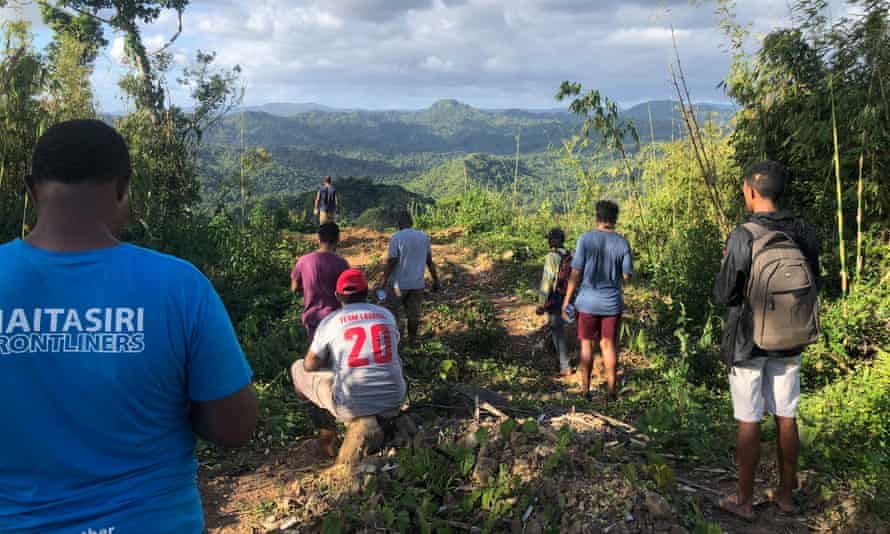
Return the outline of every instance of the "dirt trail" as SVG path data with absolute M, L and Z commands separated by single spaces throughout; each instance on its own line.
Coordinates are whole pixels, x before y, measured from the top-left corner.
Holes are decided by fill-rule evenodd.
M 320 507 L 330 506 L 324 498 L 336 483 L 338 469 L 318 451 L 314 439 L 301 439 L 284 449 L 246 452 L 237 457 L 202 463 L 199 475 L 209 533 L 247 533 L 275 531 L 284 522 L 290 532 L 304 532 L 304 525 L 317 519 Z M 554 371 L 556 358 L 544 348 L 547 341 L 543 318 L 535 315 L 534 306 L 518 298 L 498 264 L 511 260 L 476 253 L 461 244 L 461 229 L 454 229 L 433 234 L 433 255 L 443 283 L 442 292 L 428 295 L 427 309 L 442 305 L 451 307 L 480 298 L 493 304 L 497 325 L 503 330 L 506 352 L 517 361 L 525 361 L 532 367 L 541 368 L 541 359 L 550 359 Z M 725 516 L 712 504 L 716 495 L 731 490 L 733 477 L 730 472 L 720 469 L 677 472 L 692 485 L 681 485 L 681 490 L 698 495 L 704 504 L 704 514 L 711 521 L 718 521 L 725 532 L 803 532 L 809 529 L 798 519 L 781 517 L 768 506 L 759 511 L 760 519 L 756 526 Z M 382 271 L 388 236 L 370 229 L 345 229 L 339 253 L 353 266 L 367 270 L 371 284 L 376 283 Z M 624 354 L 622 364 L 627 373 L 647 364 L 642 357 Z M 564 395 L 568 385 L 554 380 L 543 388 Z M 618 529 L 613 532 L 655 532 L 638 523 L 635 530 Z M 613 484 L 616 480 L 603 478 L 600 483 Z M 590 481 L 583 478 L 576 483 L 586 486 Z M 293 238 L 309 240 L 310 236 L 297 236 Z M 528 280 L 529 287 L 533 287 L 534 280 Z M 541 384 L 535 385 L 542 392 Z

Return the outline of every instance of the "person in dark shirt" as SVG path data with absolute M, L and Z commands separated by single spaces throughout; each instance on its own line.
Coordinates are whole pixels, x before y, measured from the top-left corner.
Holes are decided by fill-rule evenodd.
M 777 430 L 779 486 L 772 499 L 783 512 L 794 511 L 792 492 L 796 484 L 796 469 L 799 447 L 799 439 L 796 417 L 800 389 L 799 372 L 802 351 L 798 349 L 787 351 L 766 351 L 753 344 L 753 321 L 746 301 L 746 288 L 751 271 L 753 234 L 743 226 L 739 226 L 729 236 L 715 287 L 715 299 L 728 308 L 721 346 L 721 357 L 731 368 L 730 383 L 735 417 L 738 422 L 737 453 L 739 486 L 737 493 L 722 499 L 721 506 L 727 511 L 747 519 L 753 519 L 753 486 L 760 450 L 760 421 L 765 410 L 775 415 Z M 752 166 L 746 170 L 743 191 L 747 208 L 752 214 L 749 220 L 770 230 L 784 232 L 801 248 L 819 285 L 819 240 L 813 227 L 780 208 L 779 202 L 786 188 L 788 177 L 787 170 L 779 163 L 767 161 Z
M 331 176 L 326 176 L 323 181 L 323 184 L 316 196 L 314 203 L 314 213 L 319 216 L 319 224 L 323 225 L 327 223 L 335 223 L 340 209 L 340 200 L 339 193 L 333 185 Z

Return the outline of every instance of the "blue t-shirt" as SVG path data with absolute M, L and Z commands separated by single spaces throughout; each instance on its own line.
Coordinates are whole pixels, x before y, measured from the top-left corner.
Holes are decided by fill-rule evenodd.
M 617 233 L 595 230 L 582 235 L 578 241 L 572 264 L 572 268 L 582 273 L 582 281 L 575 303 L 576 310 L 583 313 L 607 316 L 621 314 L 624 306 L 622 292 L 623 274 L 632 274 L 632 253 L 628 241 Z
M 196 480 L 195 440 L 189 415 L 191 403 L 220 399 L 241 390 L 251 382 L 251 371 L 238 343 L 228 315 L 209 281 L 188 262 L 127 244 L 83 253 L 52 253 L 18 240 L 0 246 L 0 407 L 0 532 L 81 534 L 85 532 L 142 533 L 202 533 L 204 521 Z

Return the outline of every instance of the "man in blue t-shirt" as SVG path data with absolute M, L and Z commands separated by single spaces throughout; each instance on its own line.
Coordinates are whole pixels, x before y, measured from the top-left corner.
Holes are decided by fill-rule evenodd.
M 563 305 L 564 319 L 568 320 L 566 309 L 571 303 L 576 290 L 580 287 L 575 304 L 578 314 L 578 334 L 581 344 L 579 371 L 581 375 L 583 395 L 590 398 L 590 377 L 594 367 L 593 352 L 593 343 L 598 340 L 606 376 L 608 400 L 616 397 L 617 347 L 620 331 L 621 316 L 624 306 L 622 290 L 622 283 L 629 280 L 632 274 L 632 252 L 627 240 L 615 232 L 619 210 L 618 205 L 610 201 L 601 201 L 596 204 L 596 217 L 597 229 L 580 236 L 572 264 L 572 271 Z M 599 365 L 596 361 L 597 374 L 599 374 Z
M 225 447 L 248 443 L 256 426 L 257 407 L 248 366 L 223 305 L 207 278 L 185 261 L 117 241 L 116 236 L 126 224 L 131 163 L 124 139 L 111 127 L 97 120 L 64 121 L 48 130 L 37 143 L 27 187 L 38 211 L 38 224 L 26 238 L 0 246 L 0 406 L 0 428 L 0 532 L 81 534 L 85 532 L 128 533 L 200 533 L 205 525 L 196 481 L 195 434 Z

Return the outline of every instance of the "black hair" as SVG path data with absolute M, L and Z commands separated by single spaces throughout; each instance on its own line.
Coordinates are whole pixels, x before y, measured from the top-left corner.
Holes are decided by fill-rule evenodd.
M 602 200 L 597 202 L 595 207 L 596 213 L 596 222 L 612 225 L 616 225 L 619 213 L 619 206 L 614 202 L 607 200 Z
M 565 233 L 560 227 L 556 227 L 551 229 L 548 233 L 547 237 L 548 241 L 558 241 L 561 243 L 565 243 Z
M 361 292 L 348 295 L 344 295 L 338 294 L 337 297 L 343 304 L 364 303 L 367 302 L 369 293 L 367 289 Z
M 340 237 L 340 231 L 339 226 L 335 223 L 325 223 L 320 226 L 318 233 L 319 241 L 326 244 L 333 245 L 339 243 Z
M 331 176 L 325 176 L 323 181 L 327 184 L 331 184 L 332 183 L 332 179 Z
M 781 199 L 785 192 L 789 179 L 789 174 L 785 166 L 780 163 L 775 161 L 767 160 L 749 166 L 744 172 L 745 181 L 763 197 L 775 202 Z
M 78 184 L 88 182 L 106 182 L 116 179 L 129 179 L 132 172 L 131 161 L 126 141 L 114 128 L 99 120 L 70 120 L 52 126 L 38 140 L 34 148 L 32 162 L 32 179 L 36 181 L 55 181 L 70 184 Z
M 397 222 L 399 226 L 405 228 L 413 226 L 413 218 L 411 214 L 407 211 L 400 211 L 397 217 Z

